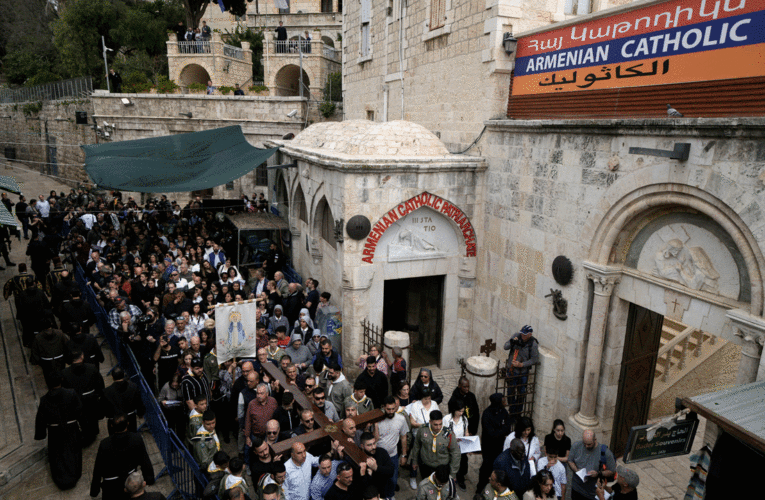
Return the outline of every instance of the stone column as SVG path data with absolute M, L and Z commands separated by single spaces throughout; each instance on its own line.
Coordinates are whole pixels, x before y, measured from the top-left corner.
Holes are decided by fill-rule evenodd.
M 734 335 L 742 340 L 741 345 L 743 349 L 736 380 L 736 385 L 747 384 L 765 378 L 765 359 L 762 355 L 765 338 L 765 318 L 754 316 L 743 310 L 729 310 L 726 315 L 731 321 L 735 331 Z
M 599 423 L 596 415 L 597 395 L 606 326 L 607 325 L 610 300 L 614 287 L 620 280 L 621 272 L 617 269 L 611 268 L 584 261 L 583 265 L 587 273 L 587 278 L 594 282 L 594 293 L 590 323 L 584 376 L 583 380 L 580 410 L 574 417 L 577 423 L 584 427 L 596 427 Z
M 406 363 L 407 368 L 411 373 L 411 367 L 409 362 L 410 356 L 410 335 L 408 332 L 396 331 L 387 331 L 384 335 L 384 344 L 383 348 L 391 363 L 393 363 L 394 359 L 392 352 L 393 347 L 400 347 L 402 351 L 402 356 Z M 410 380 L 411 376 L 407 375 L 407 380 Z
M 489 406 L 489 396 L 496 391 L 496 380 L 499 362 L 496 359 L 484 356 L 472 356 L 466 360 L 466 370 L 465 375 L 470 383 L 470 390 L 475 394 L 479 408 L 484 409 Z

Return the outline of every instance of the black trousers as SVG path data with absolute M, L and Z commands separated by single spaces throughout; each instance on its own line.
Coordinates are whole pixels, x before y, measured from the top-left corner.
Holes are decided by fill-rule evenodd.
M 484 451 L 482 455 L 482 463 L 480 468 L 476 490 L 476 494 L 482 494 L 485 487 L 489 483 L 489 478 L 493 470 L 493 464 L 499 453 L 488 452 Z
M 468 471 L 468 455 L 466 453 L 462 454 L 461 453 L 460 466 L 457 473 L 456 478 L 458 482 L 464 482 L 466 475 Z
M 418 465 L 418 469 L 420 473 L 421 477 L 421 479 L 425 479 L 435 472 L 435 467 L 426 464 L 420 463 Z

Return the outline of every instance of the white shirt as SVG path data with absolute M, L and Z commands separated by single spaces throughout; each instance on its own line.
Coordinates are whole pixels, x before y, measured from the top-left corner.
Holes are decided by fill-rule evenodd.
M 86 213 L 80 217 L 84 224 L 88 230 L 92 229 L 93 225 L 96 221 L 96 217 L 90 213 Z
M 36 204 L 36 208 L 37 208 L 39 212 L 41 217 L 46 218 L 49 216 L 50 209 L 50 205 L 48 201 L 46 200 L 41 200 L 43 201 L 38 200 Z
M 392 457 L 397 456 L 398 452 L 397 446 L 400 440 L 407 435 L 409 428 L 405 416 L 397 412 L 393 418 L 385 418 L 377 423 L 377 428 L 379 432 L 379 439 L 377 446 L 383 449 Z
M 549 467 L 549 471 L 552 473 L 554 480 L 554 485 L 556 496 L 561 497 L 561 485 L 567 484 L 566 469 L 560 461 L 557 461 L 555 465 Z M 546 455 L 538 460 L 538 471 L 543 469 L 549 464 Z
M 527 458 L 536 462 L 541 456 L 541 451 L 540 447 L 539 440 L 535 435 L 530 442 L 521 439 L 524 443 Z M 510 444 L 512 440 L 516 437 L 514 431 L 509 435 L 508 435 L 504 442 L 503 451 L 510 448 Z
M 438 404 L 431 400 L 430 408 L 425 409 L 421 401 L 419 400 L 412 403 L 406 407 L 406 412 L 419 424 L 429 424 L 430 414 L 433 411 L 439 410 Z
M 461 417 L 459 422 L 454 422 L 452 414 L 448 414 L 443 417 L 443 428 L 450 428 L 450 425 L 452 431 L 457 438 L 461 438 L 465 436 L 467 429 L 467 420 L 464 415 Z
M 284 485 L 285 497 L 290 500 L 309 500 L 310 496 L 311 473 L 312 467 L 319 467 L 319 457 L 316 457 L 311 454 L 306 452 L 306 458 L 302 465 L 298 466 L 290 459 L 285 463 L 286 477 Z

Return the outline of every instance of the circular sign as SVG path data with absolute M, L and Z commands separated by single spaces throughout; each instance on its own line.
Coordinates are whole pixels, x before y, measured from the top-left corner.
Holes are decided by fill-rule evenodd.
M 355 215 L 346 223 L 346 231 L 350 237 L 356 240 L 362 240 L 367 237 L 371 229 L 371 222 L 366 216 L 360 215 Z
M 569 284 L 573 276 L 573 266 L 570 260 L 566 257 L 561 255 L 555 258 L 552 264 L 552 273 L 555 280 L 561 285 L 565 286 Z

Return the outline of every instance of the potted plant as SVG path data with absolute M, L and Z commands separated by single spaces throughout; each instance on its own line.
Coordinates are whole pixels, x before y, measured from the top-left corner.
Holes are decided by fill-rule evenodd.
M 196 82 L 195 82 L 188 85 L 188 89 L 190 93 L 195 94 L 203 94 L 206 90 L 206 85 L 202 83 Z

